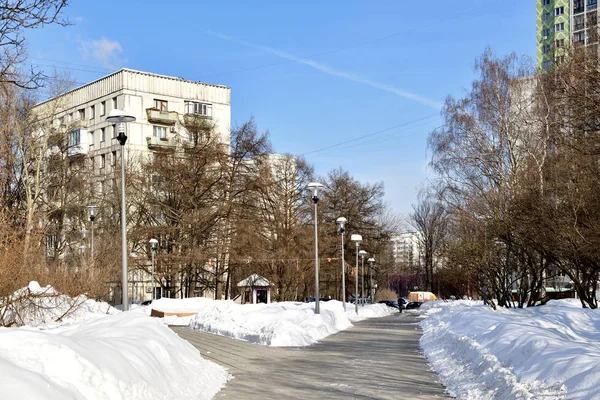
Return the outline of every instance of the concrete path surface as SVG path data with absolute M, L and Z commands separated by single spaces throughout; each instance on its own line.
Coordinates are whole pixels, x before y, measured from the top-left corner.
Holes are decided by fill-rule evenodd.
M 192 330 L 186 327 L 171 327 L 175 332 L 199 349 L 202 356 L 227 368 L 234 377 L 215 398 L 248 400 L 259 399 L 427 399 L 446 397 L 435 373 L 431 372 L 419 348 L 420 331 L 415 317 L 409 312 L 382 318 L 375 318 L 356 323 L 354 327 L 331 336 L 312 346 L 301 348 L 279 348 L 259 345 Z

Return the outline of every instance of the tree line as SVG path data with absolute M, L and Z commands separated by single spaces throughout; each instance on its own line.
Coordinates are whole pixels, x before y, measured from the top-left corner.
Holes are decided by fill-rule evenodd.
M 432 155 L 431 163 L 437 178 L 422 196 L 412 216 L 423 240 L 427 272 L 434 271 L 435 277 L 428 280 L 444 296 L 478 296 L 495 306 L 495 300 L 503 307 L 520 307 L 546 301 L 550 291 L 574 291 L 584 307 L 596 308 L 600 261 L 600 208 L 599 183 L 600 75 L 596 48 L 578 46 L 569 50 L 566 59 L 549 72 L 536 69 L 528 59 L 511 54 L 501 58 L 488 48 L 474 65 L 477 77 L 463 98 L 447 97 L 442 112 L 444 125 L 429 134 L 429 145 Z
M 0 71 L 0 233 L 0 308 L 11 303 L 11 293 L 33 280 L 54 286 L 61 292 L 108 299 L 112 287 L 120 287 L 120 198 L 118 164 L 126 161 L 128 238 L 131 273 L 138 277 L 150 272 L 151 249 L 148 240 L 155 237 L 159 242 L 156 258 L 156 286 L 162 286 L 164 294 L 173 297 L 186 297 L 209 293 L 216 298 L 233 298 L 237 293 L 236 283 L 252 273 L 258 273 L 276 284 L 275 300 L 302 300 L 314 294 L 314 255 L 312 203 L 305 189 L 309 181 L 321 181 L 327 188 L 321 200 L 318 214 L 321 269 L 321 295 L 341 298 L 341 248 L 335 220 L 342 215 L 348 219 L 347 232 L 363 234 L 362 247 L 372 255 L 383 254 L 374 275 L 383 279 L 390 264 L 384 257 L 391 234 L 398 226 L 384 200 L 383 183 L 363 184 L 341 169 L 334 169 L 324 176 L 317 176 L 312 165 L 298 155 L 274 155 L 268 132 L 261 132 L 253 118 L 232 129 L 230 144 L 220 142 L 210 119 L 185 117 L 179 121 L 188 135 L 167 151 L 156 151 L 142 154 L 127 150 L 126 160 L 120 160 L 118 154 L 108 155 L 107 163 L 113 163 L 113 174 L 107 175 L 89 158 L 70 154 L 69 133 L 79 128 L 78 122 L 56 121 L 56 114 L 65 108 L 61 95 L 74 87 L 68 75 L 55 73 L 52 77 L 27 68 L 25 30 L 50 24 L 69 25 L 62 13 L 69 2 L 64 0 L 9 1 L 0 11 L 7 23 L 0 34 L 0 45 L 4 50 Z M 91 254 L 91 225 L 86 205 L 97 205 L 94 223 L 94 250 Z M 345 253 L 348 265 L 352 265 L 355 247 L 347 240 Z M 358 275 L 348 268 L 348 282 Z M 37 107 L 39 99 L 55 99 Z

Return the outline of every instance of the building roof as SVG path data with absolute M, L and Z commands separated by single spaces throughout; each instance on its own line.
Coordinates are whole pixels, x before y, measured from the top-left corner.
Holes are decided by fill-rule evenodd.
M 271 282 L 270 282 L 265 278 L 257 274 L 252 274 L 252 275 L 245 279 L 241 281 L 237 284 L 237 287 L 267 287 L 271 286 Z
M 202 85 L 215 87 L 217 88 L 230 89 L 229 87 L 222 85 L 210 84 L 205 82 L 188 80 L 180 77 L 177 77 L 142 71 L 126 68 L 121 68 L 121 69 L 101 77 L 97 79 L 72 89 L 55 97 L 50 98 L 40 102 L 36 106 L 42 105 L 47 102 L 52 100 L 57 97 L 61 97 L 69 94 L 86 87 L 94 84 L 105 79 L 117 74 L 124 72 L 132 73 L 137 74 L 174 80 L 189 83 Z

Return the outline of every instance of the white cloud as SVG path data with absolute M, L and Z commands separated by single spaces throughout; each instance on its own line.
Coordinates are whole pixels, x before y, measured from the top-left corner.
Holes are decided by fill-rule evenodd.
M 255 48 L 273 54 L 277 56 L 297 63 L 306 65 L 330 75 L 365 85 L 392 93 L 399 96 L 419 103 L 438 110 L 442 107 L 441 103 L 437 101 L 406 91 L 387 84 L 375 81 L 365 77 L 328 66 L 324 64 L 313 61 L 307 58 L 301 58 L 279 50 L 266 46 L 260 45 L 237 39 L 218 33 L 213 32 L 214 35 L 224 40 L 241 44 L 245 46 Z
M 80 49 L 84 58 L 91 58 L 99 62 L 103 68 L 110 69 L 116 69 L 121 68 L 126 61 L 125 59 L 120 58 L 120 54 L 124 51 L 123 50 L 119 42 L 102 37 L 100 40 L 91 40 L 87 41 L 83 40 L 79 41 L 80 45 Z

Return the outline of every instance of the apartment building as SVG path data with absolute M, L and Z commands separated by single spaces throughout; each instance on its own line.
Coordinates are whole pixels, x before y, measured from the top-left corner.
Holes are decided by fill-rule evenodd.
M 392 255 L 395 262 L 402 264 L 407 267 L 417 266 L 419 262 L 418 233 L 416 232 L 409 231 L 393 235 L 391 239 L 391 245 Z
M 540 68 L 548 70 L 562 61 L 565 54 L 565 48 L 572 45 L 598 46 L 598 13 L 597 0 L 537 0 L 537 63 Z
M 111 156 L 118 146 L 116 126 L 105 121 L 111 110 L 118 109 L 136 117 L 136 121 L 127 124 L 127 150 L 144 153 L 173 147 L 176 141 L 189 139 L 183 125 L 184 117 L 192 115 L 199 115 L 214 120 L 216 127 L 216 132 L 223 143 L 229 143 L 230 127 L 230 89 L 222 86 L 190 81 L 179 78 L 126 69 L 122 69 L 116 72 L 39 104 L 35 108 L 44 115 L 52 114 L 55 126 L 63 125 L 74 127 L 69 134 L 69 156 L 84 155 L 101 165 L 101 156 Z
M 53 154 L 67 159 L 68 168 L 79 168 L 85 176 L 85 185 L 91 185 L 91 195 L 86 191 L 85 199 L 95 205 L 118 187 L 121 158 L 121 147 L 117 140 L 118 127 L 105 120 L 113 109 L 118 109 L 137 118 L 126 125 L 125 168 L 135 168 L 135 162 L 144 156 L 150 159 L 160 154 L 197 141 L 185 128 L 190 119 L 199 117 L 210 120 L 214 127 L 212 134 L 217 135 L 220 142 L 229 147 L 230 141 L 230 88 L 223 86 L 191 81 L 180 78 L 126 69 L 122 69 L 113 73 L 36 105 L 34 111 L 44 122 L 40 134 L 50 136 L 58 131 L 58 141 L 48 140 L 48 164 L 51 165 Z M 59 234 L 54 233 L 51 220 L 47 232 L 48 256 L 65 260 L 81 258 L 80 250 L 89 251 L 89 244 L 77 234 L 82 227 L 82 223 L 77 214 L 69 213 L 64 221 L 66 225 L 73 225 L 69 230 L 62 228 Z M 149 298 L 150 292 L 144 285 L 150 285 L 150 279 L 143 274 L 130 271 L 130 285 L 134 282 L 131 299 L 139 301 Z M 55 206 L 52 198 L 52 186 L 57 184 L 49 179 L 45 204 L 50 208 Z M 82 209 L 89 203 L 82 203 L 83 195 L 72 202 Z M 117 207 L 103 214 L 117 215 Z M 62 243 L 60 253 L 55 250 Z

